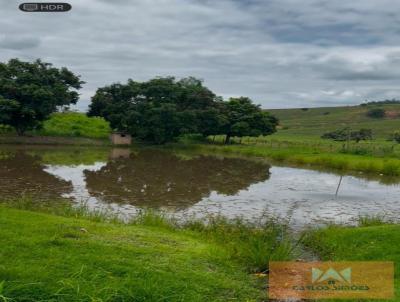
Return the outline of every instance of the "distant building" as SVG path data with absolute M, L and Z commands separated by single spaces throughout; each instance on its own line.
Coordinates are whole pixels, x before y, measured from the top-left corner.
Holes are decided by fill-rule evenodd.
M 129 145 L 132 143 L 132 139 L 131 135 L 125 133 L 115 132 L 110 135 L 110 139 L 113 145 Z

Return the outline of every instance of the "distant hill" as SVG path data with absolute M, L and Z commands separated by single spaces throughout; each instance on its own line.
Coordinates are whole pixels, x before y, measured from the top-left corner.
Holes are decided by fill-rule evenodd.
M 284 109 L 275 109 L 267 110 L 279 118 L 280 124 L 277 136 L 308 136 L 319 137 L 324 133 L 345 127 L 349 127 L 355 130 L 362 128 L 372 128 L 375 138 L 386 139 L 395 130 L 400 130 L 400 104 L 375 104 L 367 104 L 356 106 L 334 107 L 306 108 Z M 368 110 L 379 108 L 385 110 L 385 118 L 372 118 L 367 115 Z

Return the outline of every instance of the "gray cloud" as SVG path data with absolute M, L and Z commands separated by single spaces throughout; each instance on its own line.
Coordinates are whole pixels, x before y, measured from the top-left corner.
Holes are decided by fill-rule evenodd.
M 7 36 L 0 38 L 0 48 L 10 49 L 15 50 L 24 50 L 32 48 L 38 47 L 40 43 L 40 39 L 36 37 L 22 36 Z
M 73 7 L 70 12 L 62 14 L 23 13 L 18 10 L 19 1 L 0 0 L 1 7 L 0 16 L 0 60 L 4 61 L 14 57 L 31 60 L 39 57 L 58 66 L 66 66 L 83 77 L 87 83 L 82 90 L 78 108 L 85 109 L 96 88 L 117 81 L 123 82 L 127 79 L 145 80 L 155 76 L 173 75 L 180 77 L 192 75 L 204 79 L 206 84 L 218 94 L 226 97 L 242 95 L 249 96 L 266 108 L 326 106 L 358 103 L 367 98 L 378 98 L 399 97 L 396 81 L 400 74 L 400 40 L 399 29 L 400 17 L 395 12 L 400 9 L 400 3 L 396 0 L 364 0 L 342 1 L 311 0 L 307 1 L 293 0 L 157 0 L 117 1 L 95 0 L 69 0 Z

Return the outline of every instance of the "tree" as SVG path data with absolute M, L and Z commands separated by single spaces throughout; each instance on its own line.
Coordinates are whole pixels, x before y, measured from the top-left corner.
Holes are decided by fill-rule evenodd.
M 259 106 L 252 103 L 251 99 L 244 97 L 238 98 L 230 98 L 228 102 L 226 102 L 223 111 L 226 119 L 226 123 L 223 127 L 222 133 L 226 134 L 225 144 L 229 144 L 231 137 L 236 136 L 240 137 L 245 136 L 251 136 L 253 137 L 263 135 L 269 135 L 276 132 L 276 127 L 278 124 L 277 118 L 262 110 Z
M 33 63 L 21 61 L 17 59 L 12 59 L 5 63 L 0 63 L 0 124 L 5 124 L 14 127 L 18 135 L 22 135 L 28 130 L 36 128 L 40 126 L 41 122 L 48 118 L 50 114 L 56 111 L 58 107 L 68 106 L 77 102 L 79 96 L 76 90 L 80 89 L 83 83 L 80 78 L 67 69 L 63 68 L 59 69 L 52 67 L 52 64 L 37 60 Z
M 110 122 L 111 127 L 116 130 L 126 132 L 141 140 L 159 144 L 175 140 L 180 135 L 188 133 L 199 133 L 205 136 L 219 133 L 220 127 L 224 120 L 220 113 L 221 100 L 216 95 L 203 85 L 201 80 L 191 77 L 177 81 L 172 77 L 166 77 L 152 79 L 143 83 L 128 80 L 127 84 L 114 84 L 98 89 L 92 100 L 88 115 L 93 116 L 101 116 Z

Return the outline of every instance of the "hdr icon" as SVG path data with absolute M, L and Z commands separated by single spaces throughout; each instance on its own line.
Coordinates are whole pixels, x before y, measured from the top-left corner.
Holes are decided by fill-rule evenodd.
M 19 7 L 21 11 L 28 12 L 65 12 L 70 10 L 71 9 L 71 5 L 67 3 L 22 3 Z

